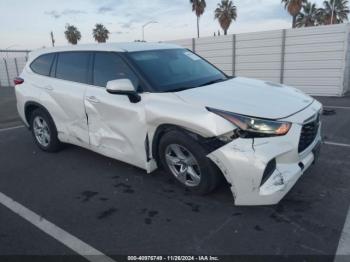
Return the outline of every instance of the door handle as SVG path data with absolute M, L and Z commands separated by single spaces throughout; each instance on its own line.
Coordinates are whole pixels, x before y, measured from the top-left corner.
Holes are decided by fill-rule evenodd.
M 100 103 L 100 99 L 99 101 L 95 96 L 89 96 L 85 98 L 87 99 L 85 100 L 87 100 L 92 103 Z

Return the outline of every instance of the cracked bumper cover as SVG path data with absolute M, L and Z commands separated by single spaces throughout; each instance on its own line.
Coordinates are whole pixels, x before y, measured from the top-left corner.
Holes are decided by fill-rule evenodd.
M 302 153 L 298 153 L 298 147 L 302 124 L 293 124 L 288 134 L 281 137 L 276 137 L 252 139 L 237 139 L 208 155 L 209 158 L 213 160 L 223 173 L 226 179 L 231 185 L 231 190 L 234 196 L 236 205 L 273 205 L 278 203 L 288 192 L 303 174 L 315 161 L 315 156 L 313 151 L 321 142 L 321 127 L 319 127 L 317 136 L 313 143 Z M 262 184 L 262 177 L 268 163 L 275 158 L 276 161 L 276 168 L 270 177 Z

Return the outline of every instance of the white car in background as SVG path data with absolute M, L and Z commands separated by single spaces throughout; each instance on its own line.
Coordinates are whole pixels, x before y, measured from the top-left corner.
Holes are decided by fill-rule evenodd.
M 278 203 L 315 160 L 321 143 L 320 126 L 321 103 L 293 88 L 268 82 L 238 77 L 229 77 L 208 62 L 190 51 L 174 45 L 164 44 L 128 43 L 115 44 L 82 45 L 39 50 L 31 53 L 24 71 L 15 81 L 18 112 L 25 123 L 31 130 L 36 143 L 43 151 L 54 152 L 61 148 L 62 143 L 74 144 L 141 168 L 150 173 L 161 166 L 181 184 L 193 191 L 203 194 L 215 190 L 223 176 L 230 185 L 236 205 L 266 205 Z

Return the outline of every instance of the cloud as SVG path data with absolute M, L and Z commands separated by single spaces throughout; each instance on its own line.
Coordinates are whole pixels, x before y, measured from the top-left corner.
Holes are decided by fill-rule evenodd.
M 63 16 L 73 16 L 82 14 L 86 14 L 86 12 L 84 11 L 79 10 L 75 9 L 66 9 L 60 12 L 55 10 L 49 11 L 44 12 L 44 14 L 48 15 L 56 19 L 58 19 L 62 17 Z
M 56 19 L 60 18 L 61 16 L 61 14 L 54 10 L 50 11 L 45 12 L 45 14 L 51 16 Z
M 86 12 L 84 11 L 73 9 L 67 9 L 63 11 L 62 13 L 63 17 L 65 15 L 73 15 L 86 14 Z
M 132 21 L 131 21 L 124 23 L 120 23 L 120 27 L 125 28 L 123 29 L 128 29 L 133 28 L 133 26 L 134 22 Z
M 113 31 L 112 34 L 123 35 L 121 34 L 126 34 L 129 32 L 117 31 Z
M 106 6 L 102 6 L 98 8 L 97 13 L 102 14 L 110 13 L 114 11 L 115 9 L 115 8 L 111 6 L 105 5 Z
M 137 17 L 139 18 L 134 18 L 127 20 L 129 21 L 123 22 L 119 22 L 119 26 L 124 29 L 134 29 L 137 25 L 138 24 L 144 21 L 142 17 Z M 124 21 L 126 20 L 124 17 Z

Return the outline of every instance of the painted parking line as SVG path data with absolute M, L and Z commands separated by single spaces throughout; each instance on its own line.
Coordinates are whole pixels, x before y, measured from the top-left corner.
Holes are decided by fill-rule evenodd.
M 82 256 L 91 262 L 115 262 L 114 260 L 79 239 L 40 216 L 4 194 L 0 192 L 0 203 L 41 230 L 55 239 L 78 254 Z
M 2 132 L 18 129 L 26 127 L 23 125 L 19 126 L 17 126 L 13 127 L 0 129 L 0 132 Z
M 339 242 L 338 248 L 336 253 L 335 262 L 344 262 L 349 261 L 350 257 L 350 208 L 349 210 L 342 234 L 340 239 Z
M 350 107 L 344 106 L 323 106 L 324 108 L 335 109 L 346 109 L 350 110 Z
M 342 147 L 346 147 L 350 148 L 350 144 L 340 143 L 328 141 L 325 141 L 324 144 L 329 145 Z

